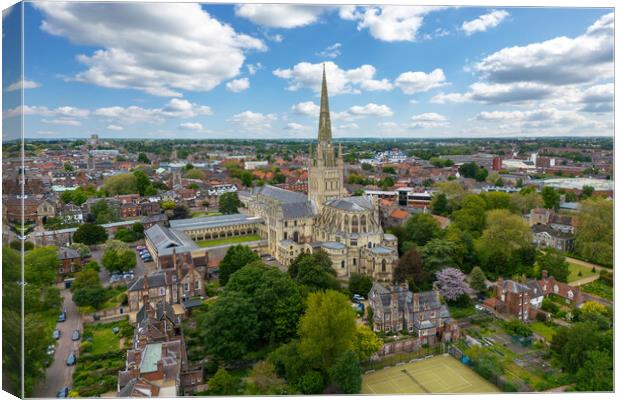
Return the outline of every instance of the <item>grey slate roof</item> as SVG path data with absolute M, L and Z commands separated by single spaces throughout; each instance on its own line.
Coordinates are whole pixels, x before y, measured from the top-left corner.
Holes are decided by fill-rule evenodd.
M 301 203 L 307 201 L 307 196 L 303 193 L 291 191 L 269 185 L 265 185 L 261 187 L 257 187 L 253 188 L 251 192 L 253 195 L 260 194 L 264 196 L 270 197 L 277 200 L 282 203 Z
M 235 225 L 259 223 L 263 222 L 262 218 L 258 217 L 254 217 L 239 213 L 235 214 L 216 216 L 196 218 L 173 220 L 170 221 L 170 228 L 177 230 L 181 230 L 202 229 L 214 227 L 231 226 Z
M 321 245 L 321 247 L 335 250 L 341 250 L 345 248 L 345 245 L 339 242 L 335 242 L 331 241 L 332 242 L 323 242 Z
M 534 279 L 533 279 L 526 281 L 526 286 L 531 290 L 532 296 L 530 297 L 537 297 L 544 296 L 544 292 L 538 281 Z
M 376 246 L 369 249 L 372 252 L 376 254 L 389 254 L 395 251 L 394 249 L 389 248 L 381 246 Z
M 150 241 L 155 245 L 157 252 L 159 256 L 168 255 L 172 254 L 174 249 L 178 253 L 191 251 L 199 248 L 182 230 L 174 230 L 158 225 L 154 225 L 145 231 L 145 234 Z
M 149 288 L 160 287 L 164 286 L 168 283 L 166 279 L 166 272 L 160 271 L 147 276 L 147 283 Z M 133 291 L 137 291 L 142 289 L 144 285 L 144 276 L 139 276 L 130 286 L 127 290 L 131 292 Z
M 550 236 L 558 238 L 566 239 L 570 239 L 574 237 L 572 234 L 564 232 L 554 229 L 549 226 L 544 225 L 540 224 L 537 224 L 532 226 L 532 232 L 535 234 L 545 232 L 549 234 Z
M 514 293 L 524 293 L 528 291 L 529 289 L 528 287 L 517 282 L 511 280 L 507 280 L 505 281 L 504 281 L 502 286 L 504 290 Z
M 326 202 L 325 204 L 332 207 L 347 211 L 367 211 L 373 209 L 372 204 L 370 199 L 364 196 L 356 196 L 352 197 L 348 197 L 333 199 Z
M 79 252 L 74 249 L 66 247 L 60 247 L 58 251 L 59 251 L 59 259 L 62 260 L 67 259 L 80 258 Z
M 304 200 L 303 202 L 293 203 L 285 203 L 281 205 L 282 210 L 284 219 L 289 219 L 308 218 L 313 217 L 316 213 L 315 209 L 312 203 L 308 200 Z

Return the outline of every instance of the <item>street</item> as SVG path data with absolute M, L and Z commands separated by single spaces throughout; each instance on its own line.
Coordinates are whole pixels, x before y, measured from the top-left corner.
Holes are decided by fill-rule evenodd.
M 71 292 L 67 289 L 60 291 L 63 298 L 63 306 L 66 311 L 66 321 L 57 323 L 57 327 L 61 332 L 60 340 L 57 340 L 54 361 L 46 371 L 46 376 L 35 388 L 33 392 L 33 397 L 56 397 L 58 390 L 64 387 L 71 387 L 73 373 L 75 366 L 70 367 L 66 365 L 66 359 L 73 350 L 77 353 L 79 347 L 80 341 L 72 341 L 71 337 L 73 330 L 78 329 L 82 332 L 82 327 L 81 318 L 76 306 L 72 299 Z M 79 355 L 77 361 L 79 364 Z

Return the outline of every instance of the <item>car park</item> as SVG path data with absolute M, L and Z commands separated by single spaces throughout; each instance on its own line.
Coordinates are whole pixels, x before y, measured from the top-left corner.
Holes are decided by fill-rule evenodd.
M 75 354 L 76 353 L 69 353 L 71 354 L 67 357 L 66 364 L 68 366 L 72 366 L 76 364 L 77 358 Z
M 69 388 L 67 387 L 63 387 L 58 391 L 57 396 L 59 398 L 64 398 L 68 397 L 69 392 Z
M 73 331 L 72 337 L 72 341 L 76 341 L 80 339 L 80 331 L 77 329 Z
M 53 335 L 52 335 L 55 340 L 59 340 L 61 335 L 61 331 L 59 329 L 55 329 L 53 333 Z

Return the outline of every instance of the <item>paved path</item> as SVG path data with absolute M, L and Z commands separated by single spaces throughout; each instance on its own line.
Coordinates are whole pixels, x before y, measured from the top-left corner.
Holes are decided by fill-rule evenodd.
M 71 337 L 73 330 L 78 329 L 82 332 L 82 328 L 81 317 L 74 302 L 70 291 L 66 289 L 61 292 L 63 299 L 63 307 L 66 309 L 67 317 L 66 321 L 57 324 L 57 328 L 61 330 L 61 336 L 56 345 L 56 350 L 53 362 L 46 371 L 46 377 L 34 388 L 33 397 L 56 397 L 58 390 L 63 387 L 67 387 L 71 388 L 72 381 L 72 377 L 75 366 L 70 367 L 66 365 L 66 359 L 72 351 L 78 352 L 80 341 L 72 341 Z
M 599 279 L 599 274 L 595 275 L 579 279 L 575 281 L 569 282 L 569 285 L 576 287 L 584 285 L 588 283 L 590 283 Z
M 611 270 L 608 268 L 606 268 L 599 265 L 569 257 L 568 256 L 564 258 L 567 260 L 565 261 L 575 264 L 586 267 L 591 269 L 593 266 L 596 271 L 606 270 L 607 271 Z

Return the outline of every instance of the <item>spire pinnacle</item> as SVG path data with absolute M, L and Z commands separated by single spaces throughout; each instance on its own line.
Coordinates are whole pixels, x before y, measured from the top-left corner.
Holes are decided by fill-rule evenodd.
M 322 83 L 321 94 L 319 128 L 318 136 L 319 142 L 331 142 L 332 137 L 331 126 L 328 97 L 325 68 L 325 64 L 323 64 L 323 70 Z

